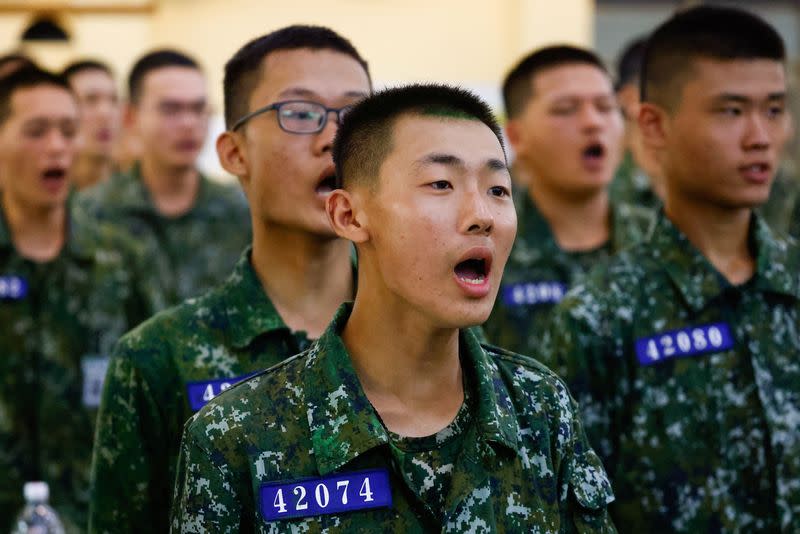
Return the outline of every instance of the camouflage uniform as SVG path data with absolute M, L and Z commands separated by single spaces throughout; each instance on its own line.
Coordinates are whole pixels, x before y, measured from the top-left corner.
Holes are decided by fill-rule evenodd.
M 567 296 L 555 312 L 551 332 L 544 338 L 543 359 L 562 375 L 580 403 L 590 442 L 597 448 L 612 479 L 618 499 L 611 512 L 621 530 L 632 532 L 800 532 L 800 259 L 798 244 L 776 239 L 764 221 L 753 216 L 749 242 L 757 258 L 756 275 L 744 284 L 732 286 L 664 215 L 660 215 L 651 237 L 596 270 Z
M 461 343 L 468 405 L 447 428 L 428 438 L 399 438 L 387 431 L 362 390 L 340 335 L 352 307 L 345 304 L 323 336 L 307 351 L 238 385 L 207 405 L 187 423 L 182 442 L 172 514 L 172 532 L 434 532 L 614 532 L 606 510 L 613 496 L 601 463 L 586 442 L 575 405 L 560 379 L 529 358 L 479 344 L 472 332 L 462 330 Z M 312 485 L 305 497 L 292 487 L 304 482 Z M 366 476 L 375 477 L 368 486 L 364 481 Z M 320 508 L 321 515 L 313 515 L 314 508 Z
M 141 179 L 139 166 L 135 165 L 130 174 L 119 174 L 79 195 L 80 200 L 89 212 L 103 220 L 109 220 L 125 228 L 147 248 L 167 290 L 166 300 L 169 305 L 177 304 L 188 298 L 199 295 L 223 281 L 233 268 L 239 256 L 251 239 L 251 225 L 246 201 L 238 188 L 217 183 L 201 176 L 199 192 L 195 204 L 188 213 L 173 218 L 165 217 L 157 212 Z
M 611 205 L 611 239 L 601 247 L 588 251 L 568 252 L 559 247 L 546 220 L 542 216 L 526 191 L 520 191 L 522 200 L 518 205 L 518 231 L 515 243 L 505 268 L 501 288 L 491 315 L 483 327 L 487 338 L 493 343 L 515 352 L 526 354 L 537 354 L 541 336 L 545 331 L 553 309 L 576 280 L 612 254 L 641 240 L 652 223 L 652 213 L 646 210 L 629 206 Z
M 142 252 L 108 225 L 90 220 L 70 203 L 67 236 L 63 249 L 54 260 L 38 263 L 24 258 L 16 251 L 5 219 L 0 211 L 0 405 L 0 532 L 9 532 L 13 518 L 23 507 L 22 489 L 25 481 L 43 480 L 49 483 L 52 504 L 64 520 L 68 531 L 85 531 L 88 504 L 90 463 L 94 423 L 108 355 L 114 342 L 125 332 L 146 318 L 158 307 L 161 290 L 144 274 Z
M 639 168 L 630 151 L 626 151 L 622 161 L 616 172 L 609 189 L 609 192 L 613 202 L 653 210 L 658 209 L 661 205 L 661 201 L 652 188 L 649 177 Z
M 90 531 L 112 533 L 166 531 L 181 434 L 185 422 L 202 404 L 225 388 L 251 373 L 265 369 L 306 348 L 309 344 L 304 332 L 290 332 L 266 295 L 250 263 L 249 248 L 241 257 L 233 272 L 225 282 L 204 295 L 158 314 L 122 338 L 114 349 L 100 409 L 93 465 Z

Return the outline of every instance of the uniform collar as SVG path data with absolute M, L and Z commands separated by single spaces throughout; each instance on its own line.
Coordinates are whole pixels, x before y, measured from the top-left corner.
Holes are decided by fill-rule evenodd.
M 342 304 L 329 328 L 310 350 L 305 366 L 304 383 L 313 451 L 320 474 L 325 475 L 338 469 L 369 450 L 389 443 L 388 433 L 363 391 L 340 335 L 352 310 L 352 304 Z M 508 392 L 496 366 L 490 360 L 472 333 L 462 329 L 459 343 L 463 346 L 462 361 L 466 361 L 465 372 L 474 373 L 472 382 L 477 389 L 477 422 L 479 434 L 483 439 L 496 442 L 516 450 L 519 427 Z
M 75 200 L 74 193 L 70 192 L 66 205 L 67 217 L 67 235 L 62 252 L 70 255 L 80 260 L 90 261 L 94 259 L 98 246 L 96 221 L 90 221 L 88 215 Z M 0 248 L 16 251 L 7 221 L 4 210 L 0 206 Z
M 157 211 L 148 191 L 142 179 L 140 162 L 136 162 L 129 172 L 114 175 L 108 182 L 108 196 L 115 199 L 123 210 L 148 213 L 158 216 L 161 216 Z M 209 189 L 208 179 L 200 172 L 199 177 L 199 190 L 194 204 L 188 213 L 202 215 L 203 209 L 212 199 L 212 195 Z
M 248 247 L 241 256 L 232 273 L 221 286 L 215 290 L 221 295 L 228 318 L 232 345 L 237 348 L 243 348 L 247 346 L 257 337 L 268 331 L 288 328 L 265 292 L 250 262 L 252 248 Z
M 647 243 L 651 250 L 651 254 L 659 260 L 688 305 L 695 311 L 700 311 L 730 286 L 724 278 L 703 255 L 688 239 L 666 216 L 662 210 L 657 217 L 653 230 Z M 754 275 L 755 287 L 762 291 L 788 295 L 800 299 L 797 275 L 798 259 L 796 251 L 785 242 L 775 238 L 764 221 L 754 214 L 751 220 L 749 235 L 751 250 L 756 251 L 756 271 Z

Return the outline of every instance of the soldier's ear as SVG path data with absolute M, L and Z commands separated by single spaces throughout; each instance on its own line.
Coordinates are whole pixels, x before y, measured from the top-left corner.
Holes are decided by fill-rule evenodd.
M 520 142 L 521 132 L 518 124 L 515 119 L 508 119 L 504 128 L 506 136 L 512 148 L 516 149 Z
M 659 106 L 646 102 L 642 102 L 639 107 L 638 123 L 644 144 L 649 147 L 657 149 L 661 148 L 665 145 L 669 128 L 669 116 L 665 110 Z
M 366 226 L 366 213 L 361 209 L 363 202 L 360 194 L 338 189 L 330 193 L 326 201 L 326 211 L 330 225 L 336 234 L 357 244 L 367 241 L 370 236 Z
M 243 149 L 243 140 L 238 134 L 228 131 L 223 131 L 216 140 L 216 149 L 221 166 L 229 173 L 237 177 L 245 191 L 249 183 L 249 175 L 247 171 L 246 156 Z

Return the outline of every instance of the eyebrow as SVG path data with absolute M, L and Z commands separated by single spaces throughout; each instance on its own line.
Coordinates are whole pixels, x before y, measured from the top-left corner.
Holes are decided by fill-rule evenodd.
M 715 101 L 720 102 L 735 102 L 745 104 L 751 103 L 754 99 L 743 95 L 731 93 L 722 93 L 714 98 Z M 767 95 L 767 100 L 773 101 L 774 100 L 785 100 L 787 96 L 786 92 L 775 92 Z
M 280 92 L 279 96 L 283 97 L 288 96 L 295 96 L 316 99 L 320 99 L 320 96 L 315 92 L 309 89 L 301 87 L 290 87 Z M 367 92 L 363 91 L 347 91 L 341 96 L 358 98 L 367 96 Z
M 415 166 L 442 165 L 458 168 L 462 170 L 468 168 L 464 160 L 454 155 L 443 153 L 431 153 L 416 161 Z M 485 161 L 484 166 L 493 171 L 509 171 L 505 162 L 496 158 L 490 158 Z

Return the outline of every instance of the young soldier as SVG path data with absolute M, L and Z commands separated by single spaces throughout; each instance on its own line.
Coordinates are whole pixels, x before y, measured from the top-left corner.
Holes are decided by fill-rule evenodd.
M 190 416 L 215 395 L 247 375 L 269 367 L 306 348 L 310 339 L 319 337 L 341 302 L 352 299 L 355 284 L 350 244 L 335 235 L 327 220 L 323 202 L 334 186 L 335 170 L 331 154 L 333 139 L 341 113 L 372 90 L 367 65 L 347 39 L 324 27 L 291 26 L 261 37 L 242 47 L 226 65 L 224 89 L 227 130 L 217 141 L 219 158 L 227 170 L 238 177 L 250 203 L 254 243 L 242 256 L 229 279 L 205 295 L 159 315 L 123 339 L 115 350 L 100 413 L 94 464 L 90 531 L 120 533 L 167 529 L 170 499 L 183 424 Z
M 590 51 L 567 46 L 556 46 L 535 51 L 520 62 L 507 77 L 502 88 L 508 117 L 507 136 L 515 151 L 514 173 L 527 187 L 518 203 L 519 229 L 495 307 L 484 329 L 490 341 L 516 352 L 534 355 L 553 307 L 577 278 L 599 262 L 640 238 L 650 219 L 642 211 L 610 203 L 607 189 L 619 161 L 622 135 L 622 125 L 610 78 L 600 60 Z
M 445 532 L 486 531 L 613 531 L 605 506 L 613 497 L 599 461 L 586 442 L 570 394 L 554 374 L 528 358 L 481 345 L 467 326 L 480 324 L 488 316 L 515 233 L 516 220 L 500 131 L 488 107 L 467 91 L 440 86 L 414 86 L 381 92 L 350 110 L 337 138 L 333 154 L 344 189 L 333 192 L 327 202 L 328 217 L 336 233 L 356 243 L 359 257 L 358 288 L 354 304 L 344 304 L 320 340 L 307 351 L 243 383 L 214 400 L 187 424 L 182 445 L 171 528 L 180 532 L 295 531 Z
M 0 504 L 0 532 L 9 532 L 12 520 L 23 507 L 23 483 L 42 479 L 50 484 L 50 501 L 64 520 L 68 532 L 85 530 L 89 485 L 89 470 L 94 422 L 108 355 L 115 340 L 154 312 L 160 290 L 143 280 L 142 257 L 106 225 L 88 219 L 68 202 L 69 184 L 68 170 L 74 157 L 79 114 L 76 101 L 64 78 L 27 66 L 0 80 L 0 309 Z
M 129 174 L 118 175 L 82 195 L 82 201 L 94 215 L 104 220 L 110 220 L 128 229 L 152 251 L 153 261 L 167 288 L 167 303 L 174 304 L 208 290 L 227 276 L 250 237 L 246 202 L 237 189 L 211 181 L 198 172 L 196 162 L 207 134 L 209 113 L 205 78 L 194 60 L 178 52 L 161 49 L 146 55 L 134 65 L 129 78 L 129 106 L 126 112 L 126 126 L 133 129 L 142 144 L 141 160 Z
M 550 342 L 546 338 L 543 351 L 567 379 L 583 408 L 591 442 L 601 450 L 619 498 L 612 511 L 620 527 L 629 532 L 798 532 L 800 528 L 800 330 L 800 251 L 795 241 L 778 240 L 752 209 L 765 201 L 791 127 L 786 108 L 786 79 L 783 42 L 772 27 L 750 14 L 728 8 L 702 7 L 679 13 L 655 31 L 645 52 L 639 125 L 649 147 L 657 152 L 663 167 L 666 187 L 665 206 L 649 238 L 597 270 L 565 300 L 555 315 Z
M 646 43 L 646 38 L 638 38 L 631 42 L 624 50 L 619 60 L 616 84 L 616 94 L 624 120 L 625 132 L 624 140 L 625 152 L 622 162 L 617 170 L 609 189 L 611 198 L 620 203 L 656 209 L 660 206 L 664 193 L 663 180 L 659 166 L 652 153 L 644 147 L 638 125 L 638 115 L 640 100 L 640 89 L 641 63 Z
M 80 131 L 81 147 L 71 173 L 72 182 L 77 189 L 84 189 L 97 183 L 107 181 L 111 175 L 113 167 L 113 150 L 118 139 L 120 112 L 116 85 L 110 68 L 103 63 L 92 60 L 83 60 L 71 64 L 65 68 L 62 74 L 66 79 L 77 96 L 81 117 Z

